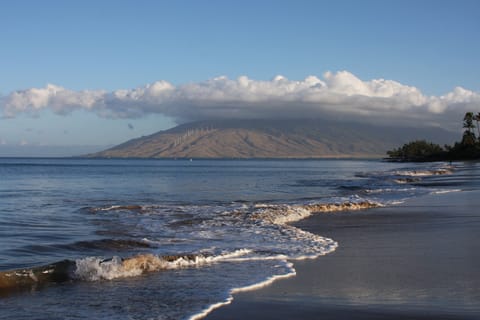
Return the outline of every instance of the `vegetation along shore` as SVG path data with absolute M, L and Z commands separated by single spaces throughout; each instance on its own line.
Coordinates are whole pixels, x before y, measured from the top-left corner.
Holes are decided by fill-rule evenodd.
M 408 143 L 399 148 L 391 150 L 387 152 L 388 158 L 385 160 L 392 161 L 410 161 L 415 162 L 438 161 L 476 160 L 480 159 L 480 129 L 479 125 L 480 119 L 480 112 L 476 114 L 472 112 L 467 112 L 464 117 L 463 124 L 464 131 L 460 142 L 456 142 L 453 146 L 446 145 L 443 147 L 437 144 L 432 143 L 425 140 L 417 140 Z M 477 128 L 478 137 L 475 133 L 475 128 Z

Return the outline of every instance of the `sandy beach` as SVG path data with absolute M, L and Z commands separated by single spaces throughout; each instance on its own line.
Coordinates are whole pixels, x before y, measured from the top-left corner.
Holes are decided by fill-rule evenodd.
M 295 266 L 297 273 L 295 277 L 278 281 L 268 287 L 259 290 L 235 294 L 231 305 L 213 311 L 206 319 L 434 319 L 480 319 L 480 191 L 465 191 L 431 195 L 409 200 L 397 206 L 371 209 L 362 211 L 315 215 L 296 224 L 299 228 L 331 238 L 339 242 L 339 248 L 333 253 L 315 260 L 296 261 Z

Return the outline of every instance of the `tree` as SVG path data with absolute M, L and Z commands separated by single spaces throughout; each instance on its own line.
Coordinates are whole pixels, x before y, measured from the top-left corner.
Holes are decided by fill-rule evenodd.
M 476 127 L 473 123 L 475 117 L 473 113 L 474 112 L 467 112 L 464 117 L 463 124 L 463 128 L 465 128 L 466 129 L 463 135 L 462 140 L 462 144 L 465 145 L 471 145 L 475 144 L 476 140 L 475 134 L 473 130 Z
M 423 140 L 419 140 L 408 143 L 399 148 L 388 151 L 387 153 L 391 161 L 431 161 L 474 160 L 480 160 L 480 112 L 476 114 L 472 112 L 467 112 L 463 119 L 463 126 L 464 130 L 461 142 L 457 142 L 452 146 L 447 145 L 443 148 L 438 145 Z M 474 127 L 475 129 L 474 120 L 476 123 L 478 135 L 478 141 L 475 133 Z
M 467 112 L 464 117 L 463 128 L 467 129 L 467 131 L 472 132 L 475 127 L 475 126 L 473 123 L 475 117 L 473 113 L 474 112 Z
M 444 155 L 445 151 L 442 147 L 436 144 L 428 142 L 424 140 L 417 140 L 412 142 L 405 144 L 401 147 L 387 152 L 387 153 L 391 159 L 396 159 L 404 161 L 425 161 L 432 160 L 441 156 Z

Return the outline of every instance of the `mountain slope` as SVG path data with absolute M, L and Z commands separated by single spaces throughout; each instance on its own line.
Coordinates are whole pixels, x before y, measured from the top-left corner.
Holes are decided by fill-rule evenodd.
M 414 139 L 426 139 L 438 143 L 450 143 L 456 138 L 455 134 L 438 128 L 425 128 L 421 129 L 379 126 L 361 124 L 330 122 L 319 120 L 230 120 L 226 121 L 205 121 L 186 124 L 147 136 L 131 140 L 107 150 L 88 156 L 95 157 L 128 157 L 151 158 L 304 158 L 384 156 L 386 151 Z

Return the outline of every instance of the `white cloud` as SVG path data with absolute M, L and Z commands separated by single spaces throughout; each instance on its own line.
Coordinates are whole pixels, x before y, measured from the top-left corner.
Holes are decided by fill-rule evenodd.
M 478 111 L 480 104 L 480 94 L 458 87 L 451 92 L 441 96 L 426 96 L 418 89 L 392 80 L 378 79 L 364 81 L 347 71 L 326 72 L 321 79 L 315 76 L 310 76 L 300 81 L 290 80 L 282 76 L 277 76 L 269 81 L 254 80 L 244 76 L 232 80 L 223 76 L 204 81 L 175 86 L 166 81 L 158 81 L 138 88 L 117 90 L 110 92 L 99 90 L 74 91 L 55 85 L 12 92 L 0 100 L 0 104 L 4 117 L 13 117 L 19 113 L 29 113 L 37 116 L 42 109 L 49 109 L 58 114 L 68 114 L 75 110 L 82 109 L 97 113 L 100 117 L 117 118 L 135 118 L 154 113 L 161 114 L 175 119 L 179 122 L 193 120 L 218 118 L 323 117 L 343 117 L 354 118 L 360 121 L 371 121 L 406 122 L 417 121 L 448 126 L 448 121 L 458 124 L 458 118 L 451 119 L 452 114 L 457 114 L 459 118 L 465 110 Z
M 49 84 L 44 88 L 33 88 L 25 90 L 12 92 L 2 101 L 3 112 L 6 117 L 12 117 L 21 112 L 25 112 L 36 113 L 41 110 L 47 108 L 52 109 L 55 113 L 62 114 L 67 114 L 76 109 L 90 109 L 97 105 L 105 94 L 104 91 L 72 91 L 56 85 Z

